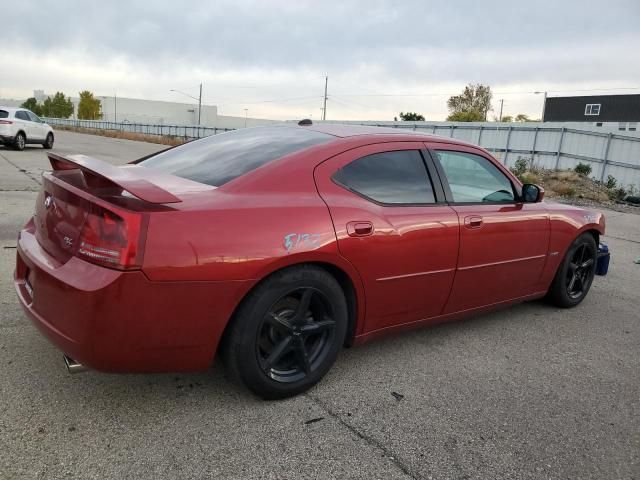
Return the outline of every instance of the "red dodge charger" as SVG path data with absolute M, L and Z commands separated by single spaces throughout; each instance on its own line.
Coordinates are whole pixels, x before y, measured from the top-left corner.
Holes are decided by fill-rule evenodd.
M 329 370 L 343 346 L 357 344 L 386 333 L 453 320 L 514 303 L 544 297 L 561 307 L 575 306 L 585 298 L 596 273 L 606 273 L 605 257 L 597 246 L 606 226 L 602 214 L 568 206 L 543 203 L 543 189 L 531 184 L 522 184 L 484 149 L 459 141 L 398 129 L 312 124 L 294 125 L 244 129 L 208 137 L 117 167 L 90 157 L 49 155 L 53 171 L 45 173 L 33 216 L 19 234 L 15 284 L 21 304 L 39 330 L 63 351 L 70 372 L 88 368 L 108 372 L 170 372 L 207 370 L 218 351 L 230 375 L 264 398 L 280 398 L 300 393 L 318 382 Z

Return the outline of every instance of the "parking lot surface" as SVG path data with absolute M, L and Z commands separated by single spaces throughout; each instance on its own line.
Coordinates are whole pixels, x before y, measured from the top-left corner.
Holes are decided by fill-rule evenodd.
M 30 145 L 23 153 L 0 147 L 0 479 L 109 478 L 367 478 L 444 479 L 533 478 L 628 479 L 640 477 L 640 265 L 633 262 L 640 256 L 640 215 L 607 211 L 607 240 L 613 256 L 608 277 L 597 277 L 589 295 L 577 309 L 560 310 L 540 302 L 532 302 L 468 320 L 397 335 L 344 351 L 327 377 L 308 393 L 286 401 L 264 402 L 228 382 L 219 362 L 202 374 L 114 375 L 92 372 L 71 376 L 65 371 L 61 353 L 34 329 L 19 307 L 12 285 L 17 231 L 31 215 L 42 171 L 50 168 L 42 147 Z M 82 153 L 119 164 L 167 147 L 163 146 L 59 131 L 54 152 Z

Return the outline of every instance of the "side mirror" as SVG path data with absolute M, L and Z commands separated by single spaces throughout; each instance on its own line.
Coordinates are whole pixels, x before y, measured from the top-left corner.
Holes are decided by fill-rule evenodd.
M 541 202 L 544 197 L 544 189 L 534 184 L 524 184 L 522 188 L 522 194 L 521 198 L 524 203 L 534 203 Z

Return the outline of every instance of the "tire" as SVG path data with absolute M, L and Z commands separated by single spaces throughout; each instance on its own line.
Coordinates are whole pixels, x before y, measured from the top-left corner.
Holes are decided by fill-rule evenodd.
M 221 347 L 222 359 L 229 376 L 263 399 L 280 399 L 296 395 L 312 387 L 329 371 L 344 343 L 347 329 L 348 313 L 345 295 L 335 278 L 325 270 L 310 265 L 289 268 L 275 273 L 263 281 L 244 299 L 227 328 Z
M 20 151 L 24 150 L 26 143 L 26 137 L 24 133 L 20 132 L 15 136 L 14 143 L 14 148 Z
M 547 297 L 552 304 L 562 308 L 569 308 L 578 305 L 587 295 L 594 279 L 597 256 L 597 244 L 592 234 L 582 233 L 571 245 L 557 271 Z
M 54 141 L 54 137 L 52 133 L 48 133 L 46 139 L 45 143 L 43 143 L 43 148 L 46 149 L 52 149 L 53 147 Z

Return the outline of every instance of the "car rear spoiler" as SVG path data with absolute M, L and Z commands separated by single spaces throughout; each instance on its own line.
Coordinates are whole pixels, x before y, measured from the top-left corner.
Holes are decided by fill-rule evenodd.
M 77 155 L 63 156 L 49 152 L 48 157 L 53 170 L 67 170 L 80 169 L 89 184 L 98 185 L 112 184 L 128 192 L 132 195 L 146 202 L 156 204 L 175 203 L 182 202 L 179 198 L 168 191 L 152 183 L 141 177 L 136 168 L 120 168 L 103 161 L 84 155 Z

